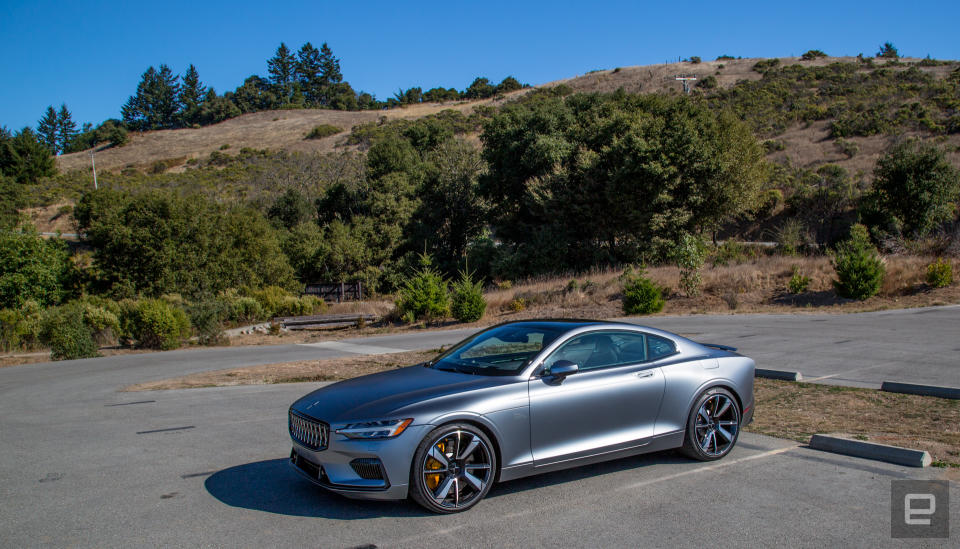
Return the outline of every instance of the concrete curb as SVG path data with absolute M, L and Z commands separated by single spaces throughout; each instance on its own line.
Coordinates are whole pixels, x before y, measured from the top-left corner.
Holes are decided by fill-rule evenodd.
M 913 467 L 928 467 L 932 462 L 932 458 L 927 451 L 916 450 L 887 445 L 820 434 L 814 434 L 808 444 L 812 448 L 829 452 Z
M 960 388 L 924 385 L 897 382 L 883 381 L 881 387 L 881 391 L 936 397 L 950 399 L 960 399 Z
M 799 382 L 802 381 L 802 376 L 800 372 L 767 369 L 755 368 L 755 377 Z

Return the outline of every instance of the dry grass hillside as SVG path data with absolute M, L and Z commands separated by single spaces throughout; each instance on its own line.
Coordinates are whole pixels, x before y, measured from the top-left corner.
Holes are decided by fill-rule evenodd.
M 527 92 L 522 90 L 498 99 L 441 103 L 428 103 L 381 111 L 348 112 L 310 109 L 267 111 L 243 115 L 218 124 L 197 129 L 165 130 L 131 134 L 129 143 L 123 147 L 102 149 L 96 153 L 97 169 L 117 170 L 127 167 L 147 168 L 156 161 L 178 159 L 177 164 L 220 150 L 230 155 L 244 147 L 279 150 L 329 152 L 340 143 L 354 125 L 376 121 L 381 117 L 414 119 L 448 109 L 469 113 L 477 105 L 500 104 Z M 600 70 L 544 84 L 540 87 L 566 85 L 576 92 L 611 92 L 621 88 L 628 92 L 654 93 L 682 93 L 682 84 L 674 79 L 676 75 L 716 76 L 718 87 L 728 88 L 743 80 L 760 80 L 761 74 L 752 68 L 762 58 L 748 58 L 624 67 Z M 784 144 L 784 149 L 770 154 L 771 161 L 789 159 L 793 166 L 810 167 L 829 162 L 839 164 L 853 174 L 870 172 L 881 154 L 895 137 L 881 135 L 849 138 L 860 150 L 854 157 L 848 158 L 829 137 L 829 122 L 822 121 L 806 125 L 796 125 L 775 138 Z M 780 65 L 824 66 L 836 62 L 856 62 L 856 57 L 829 57 L 812 60 L 789 57 L 780 59 Z M 62 155 L 58 160 L 59 170 L 89 169 L 89 152 Z M 922 71 L 942 77 L 957 67 L 957 63 L 938 66 L 919 66 L 920 59 L 902 58 L 903 67 L 918 66 Z M 343 133 L 320 139 L 304 139 L 308 132 L 320 124 L 329 124 L 344 129 Z M 960 165 L 960 135 L 955 134 L 938 138 L 946 147 L 954 164 Z
M 453 109 L 469 114 L 475 106 L 501 103 L 526 91 L 522 90 L 498 99 L 441 103 L 427 103 L 380 111 L 342 111 L 311 109 L 299 109 L 268 111 L 247 114 L 213 125 L 195 129 L 161 130 L 130 134 L 128 144 L 115 148 L 103 148 L 96 153 L 97 170 L 117 170 L 126 167 L 147 167 L 159 160 L 199 158 L 215 151 L 230 154 L 245 148 L 314 152 L 330 152 L 355 125 L 377 121 L 381 116 L 390 119 L 415 119 L 447 109 Z M 61 155 L 58 159 L 58 168 L 63 172 L 90 167 L 89 151 Z M 304 139 L 314 127 L 324 124 L 332 125 L 344 130 L 339 134 L 320 139 Z

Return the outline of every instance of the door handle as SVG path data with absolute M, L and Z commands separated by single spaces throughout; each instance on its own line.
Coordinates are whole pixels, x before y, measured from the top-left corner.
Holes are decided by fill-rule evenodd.
M 648 370 L 644 371 L 638 372 L 634 375 L 639 378 L 644 378 L 651 377 L 655 374 L 652 370 Z

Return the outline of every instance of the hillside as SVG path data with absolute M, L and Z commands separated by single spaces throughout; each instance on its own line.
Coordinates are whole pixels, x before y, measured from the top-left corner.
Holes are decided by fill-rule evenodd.
M 383 117 L 389 120 L 418 118 L 448 109 L 469 113 L 475 106 L 501 103 L 526 91 L 518 91 L 499 99 L 442 103 L 427 103 L 380 111 L 346 111 L 311 109 L 299 109 L 266 111 L 246 114 L 214 125 L 193 129 L 160 130 L 139 133 L 131 132 L 129 143 L 121 147 L 102 149 L 96 152 L 97 170 L 116 170 L 128 167 L 146 168 L 160 160 L 177 159 L 181 165 L 188 159 L 201 157 L 217 150 L 229 154 L 244 148 L 280 150 L 306 152 L 330 152 L 355 125 L 374 122 Z M 90 151 L 60 155 L 57 160 L 59 171 L 64 172 L 79 169 L 87 170 L 90 166 Z M 343 133 L 320 139 L 304 139 L 314 127 L 327 124 L 343 129 Z
M 426 103 L 380 111 L 339 111 L 310 109 L 269 111 L 246 114 L 215 125 L 194 129 L 165 130 L 131 134 L 129 143 L 123 147 L 103 149 L 97 152 L 96 161 L 99 170 L 117 170 L 127 167 L 146 169 L 157 161 L 174 159 L 170 166 L 183 165 L 188 159 L 204 157 L 215 150 L 230 154 L 245 148 L 313 152 L 329 152 L 342 143 L 347 132 L 355 125 L 377 121 L 381 117 L 388 119 L 415 119 L 447 109 L 454 109 L 467 114 L 476 106 L 501 104 L 527 92 L 523 90 L 498 99 L 441 103 Z M 574 92 L 611 92 L 621 88 L 628 93 L 682 93 L 682 84 L 674 79 L 677 74 L 696 75 L 700 81 L 711 75 L 716 79 L 716 90 L 727 90 L 745 82 L 757 82 L 764 76 L 753 67 L 769 59 L 751 58 L 624 67 L 600 70 L 544 84 L 542 88 L 564 85 Z M 898 136 L 923 135 L 915 131 L 905 131 L 894 136 L 883 134 L 851 137 L 847 139 L 858 152 L 851 156 L 839 148 L 830 135 L 831 119 L 793 124 L 772 136 L 777 144 L 768 159 L 781 163 L 788 161 L 794 167 L 809 168 L 828 163 L 838 164 L 853 174 L 868 174 L 881 154 Z M 954 62 L 924 66 L 921 59 L 903 58 L 894 66 L 893 71 L 905 71 L 911 67 L 940 80 L 959 67 L 960 63 Z M 810 60 L 794 57 L 779 59 L 779 66 L 825 67 L 833 63 L 858 63 L 857 57 L 828 57 Z M 62 155 L 57 161 L 61 172 L 90 168 L 89 151 Z M 960 133 L 937 137 L 939 143 L 947 145 L 951 162 L 960 166 Z M 310 129 L 322 124 L 329 124 L 343 129 L 344 133 L 320 139 L 304 139 Z M 866 74 L 877 67 L 864 64 L 858 72 Z M 704 93 L 696 87 L 694 93 Z

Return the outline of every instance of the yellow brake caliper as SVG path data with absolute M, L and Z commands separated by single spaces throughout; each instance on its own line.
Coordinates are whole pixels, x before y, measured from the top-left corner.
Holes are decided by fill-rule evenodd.
M 440 482 L 442 474 L 438 473 L 428 474 L 426 476 L 427 487 L 432 491 L 436 490 Z M 426 465 L 426 469 L 431 470 L 439 470 L 443 468 L 442 463 L 435 459 L 430 457 Z M 439 442 L 436 446 L 439 451 L 445 454 L 445 442 Z

